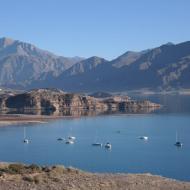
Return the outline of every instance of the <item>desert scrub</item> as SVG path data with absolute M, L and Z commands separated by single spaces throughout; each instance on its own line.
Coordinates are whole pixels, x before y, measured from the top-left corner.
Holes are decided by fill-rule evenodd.
M 28 182 L 32 182 L 30 183 L 35 182 L 33 177 L 29 176 L 23 176 L 23 180 Z
M 42 168 L 39 166 L 35 164 L 30 164 L 32 165 L 26 166 L 26 170 L 27 169 L 29 173 L 40 172 L 42 171 Z
M 66 172 L 73 173 L 79 174 L 81 172 L 79 170 L 72 167 L 68 167 L 67 170 L 68 171 Z
M 51 167 L 45 166 L 46 167 L 42 167 L 42 171 L 44 172 L 48 172 L 47 173 L 51 171 Z
M 2 168 L 0 168 L 0 172 L 2 172 L 12 174 L 25 174 L 38 173 L 42 171 L 41 167 L 37 165 L 33 164 L 28 166 L 22 164 L 16 163 L 12 163 L 14 164 L 10 164 L 6 167 Z
M 7 172 L 11 174 L 22 174 L 26 172 L 26 167 L 22 164 L 16 163 L 14 164 L 10 164 L 7 169 Z
M 51 170 L 51 173 L 57 175 L 55 174 L 59 175 L 65 173 L 66 170 L 64 166 L 58 166 L 60 165 L 56 166 L 53 166 Z
M 38 184 L 42 182 L 43 180 L 42 176 L 41 175 L 37 175 L 33 177 L 35 185 L 36 184 Z

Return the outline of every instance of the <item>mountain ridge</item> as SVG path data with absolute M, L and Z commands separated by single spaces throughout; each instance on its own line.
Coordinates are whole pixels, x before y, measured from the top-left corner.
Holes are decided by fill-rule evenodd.
M 36 80 L 40 80 L 47 75 L 57 76 L 63 71 L 67 69 L 77 62 L 83 59 L 78 57 L 70 58 L 65 57 L 61 56 L 58 56 L 50 52 L 40 49 L 33 45 L 28 43 L 22 42 L 18 40 L 13 40 L 9 38 L 0 38 L 0 85 L 6 85 L 4 86 L 15 85 L 26 86 L 32 82 Z
M 137 52 L 132 51 L 128 51 L 113 60 L 109 61 L 103 58 L 95 56 L 86 59 L 78 57 L 70 58 L 55 55 L 52 53 L 40 49 L 31 44 L 7 38 L 0 38 L 0 85 L 3 86 L 14 87 L 26 89 L 33 88 L 54 87 L 63 89 L 67 91 L 79 91 L 84 92 L 105 91 L 123 91 L 144 88 L 166 90 L 184 88 L 190 88 L 190 41 L 183 42 L 178 44 L 174 44 L 170 42 L 157 47 Z

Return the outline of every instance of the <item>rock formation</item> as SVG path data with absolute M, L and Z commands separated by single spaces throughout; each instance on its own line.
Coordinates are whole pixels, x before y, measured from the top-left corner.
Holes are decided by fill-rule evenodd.
M 114 96 L 106 98 L 95 98 L 90 96 L 78 94 L 71 93 L 67 93 L 57 89 L 35 89 L 24 93 L 12 95 L 0 95 L 0 111 L 22 111 L 26 113 L 33 111 L 45 111 L 54 113 L 64 113 L 75 112 L 75 113 L 79 111 L 85 113 L 85 111 L 105 112 L 112 111 L 120 111 L 124 112 L 126 111 L 137 112 L 145 108 L 156 108 L 160 106 L 160 105 L 153 103 L 149 101 L 138 101 L 132 100 L 127 96 L 122 97 L 120 96 Z

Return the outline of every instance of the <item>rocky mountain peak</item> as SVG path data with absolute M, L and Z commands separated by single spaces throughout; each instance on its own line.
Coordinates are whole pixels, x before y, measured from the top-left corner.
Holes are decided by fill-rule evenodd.
M 48 78 L 53 76 L 57 76 L 65 70 L 69 68 L 82 59 L 74 58 L 75 59 L 56 55 L 50 52 L 41 49 L 29 43 L 24 42 L 7 38 L 0 38 L 0 85 L 18 85 L 24 86 L 28 85 L 35 80 L 44 80 Z
M 172 46 L 175 45 L 175 44 L 171 42 L 168 42 L 164 45 L 168 46 Z
M 4 48 L 8 46 L 13 44 L 15 41 L 13 39 L 5 37 L 1 38 L 0 39 L 0 48 Z

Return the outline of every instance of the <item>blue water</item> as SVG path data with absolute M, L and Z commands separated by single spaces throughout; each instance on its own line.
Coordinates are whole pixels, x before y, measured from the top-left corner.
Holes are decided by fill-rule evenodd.
M 150 114 L 128 115 L 112 115 L 92 117 L 84 117 L 76 119 L 65 119 L 53 121 L 45 124 L 35 124 L 25 125 L 27 138 L 31 139 L 31 143 L 27 144 L 23 144 L 23 125 L 14 125 L 0 128 L 0 161 L 35 163 L 43 165 L 62 164 L 79 168 L 84 170 L 96 172 L 111 172 L 148 173 L 156 174 L 181 180 L 190 181 L 190 106 L 190 97 L 186 96 L 180 96 L 176 101 L 181 101 L 180 105 L 184 103 L 186 106 L 171 108 L 169 103 L 161 110 L 155 113 Z M 66 137 L 70 135 L 76 136 L 76 143 L 72 145 L 65 144 L 64 141 L 57 141 L 57 137 Z M 112 142 L 112 150 L 107 150 L 103 147 L 94 147 L 90 144 L 97 141 L 103 143 Z M 178 132 L 179 139 L 185 145 L 181 148 L 174 147 L 176 131 Z M 137 138 L 143 135 L 149 136 L 149 140 L 146 142 Z M 167 97 L 169 102 L 177 97 Z M 157 101 L 162 102 L 156 97 L 149 97 Z M 119 129 L 120 133 L 117 132 Z

